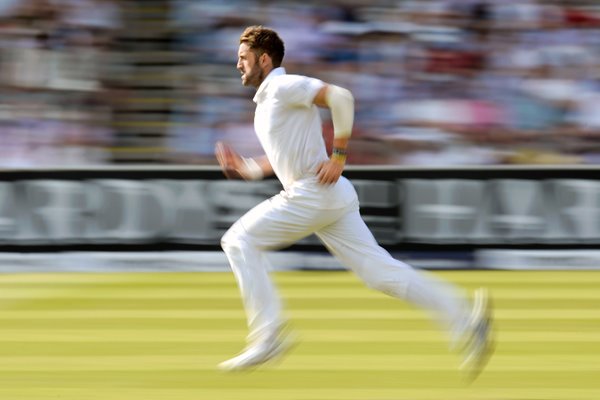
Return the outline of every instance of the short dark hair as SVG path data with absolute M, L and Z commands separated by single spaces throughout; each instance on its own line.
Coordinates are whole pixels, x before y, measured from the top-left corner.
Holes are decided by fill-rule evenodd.
M 240 37 L 240 44 L 244 43 L 259 56 L 265 53 L 269 55 L 275 68 L 280 67 L 285 53 L 284 44 L 282 40 L 274 30 L 262 26 L 255 25 L 246 28 Z

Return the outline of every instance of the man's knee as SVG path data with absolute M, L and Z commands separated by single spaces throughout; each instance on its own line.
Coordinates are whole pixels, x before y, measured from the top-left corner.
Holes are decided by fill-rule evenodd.
M 221 246 L 222 249 L 226 252 L 230 249 L 234 247 L 239 247 L 239 234 L 231 227 L 222 237 L 220 242 Z
M 226 252 L 231 251 L 235 249 L 242 250 L 248 247 L 255 247 L 254 241 L 250 238 L 248 233 L 246 231 L 236 224 L 234 224 L 222 237 L 220 243 L 222 249 Z

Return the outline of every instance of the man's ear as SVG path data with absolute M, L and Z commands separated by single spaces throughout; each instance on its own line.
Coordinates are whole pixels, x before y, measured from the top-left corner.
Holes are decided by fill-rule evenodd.
M 261 66 L 262 67 L 266 67 L 269 61 L 269 57 L 267 53 L 263 53 L 260 57 L 259 61 Z

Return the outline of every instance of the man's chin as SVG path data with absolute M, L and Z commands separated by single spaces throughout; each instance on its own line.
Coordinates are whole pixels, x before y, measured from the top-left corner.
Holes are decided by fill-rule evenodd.
M 257 87 L 255 80 L 248 78 L 250 77 L 243 76 L 241 79 L 242 84 L 243 86 L 252 87 Z

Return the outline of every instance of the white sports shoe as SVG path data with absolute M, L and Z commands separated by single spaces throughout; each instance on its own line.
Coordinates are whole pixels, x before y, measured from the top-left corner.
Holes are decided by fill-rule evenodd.
M 223 371 L 240 371 L 261 365 L 274 358 L 282 355 L 292 348 L 293 341 L 288 330 L 282 326 L 270 334 L 265 338 L 250 344 L 238 355 L 219 364 L 218 368 Z
M 467 335 L 464 350 L 464 359 L 459 369 L 464 372 L 467 379 L 472 382 L 478 377 L 486 365 L 494 351 L 495 345 L 493 334 L 493 319 L 491 302 L 485 289 L 480 288 L 475 291 L 473 310 L 469 319 Z

